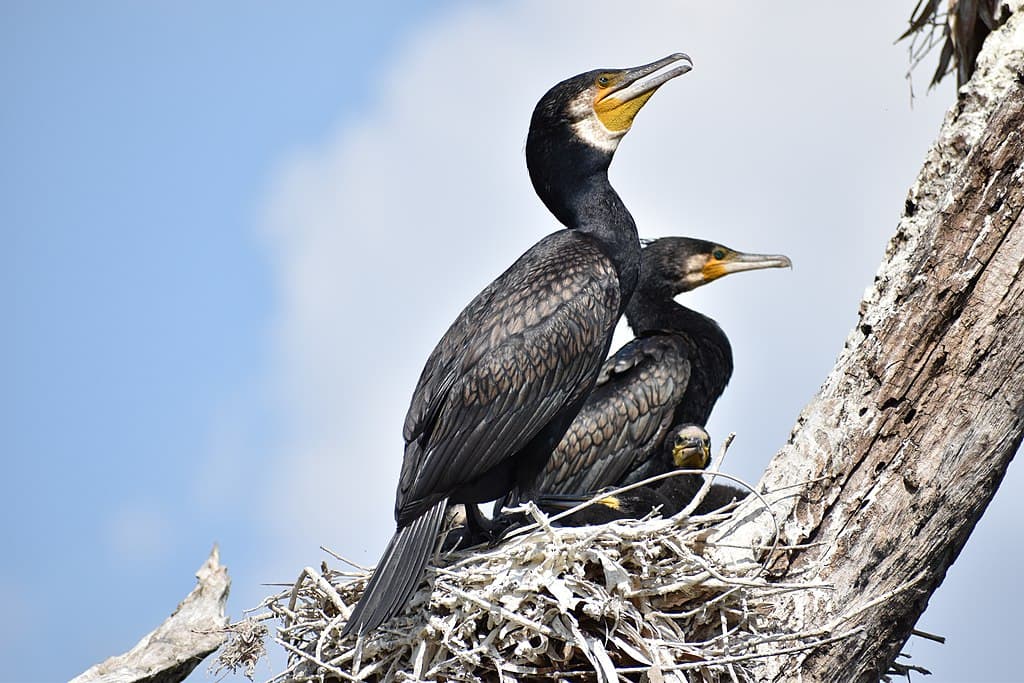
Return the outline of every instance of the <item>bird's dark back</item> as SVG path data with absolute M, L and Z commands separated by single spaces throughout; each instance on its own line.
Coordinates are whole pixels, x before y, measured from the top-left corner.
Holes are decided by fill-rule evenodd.
M 590 236 L 569 229 L 550 235 L 533 247 L 484 290 L 462 312 L 432 352 L 414 392 L 405 425 L 406 450 L 395 504 L 398 521 L 414 517 L 443 497 L 462 502 L 482 502 L 503 495 L 525 476 L 521 470 L 541 467 L 562 434 L 584 397 L 589 393 L 608 348 L 621 305 L 620 284 L 613 264 Z M 547 443 L 548 453 L 523 452 L 542 449 Z
M 594 491 L 617 482 L 636 465 L 646 459 L 653 444 L 660 444 L 674 421 L 674 413 L 686 390 L 688 373 L 687 348 L 676 339 L 667 336 L 633 339 L 603 366 L 598 385 L 588 398 L 537 479 L 536 488 L 539 492 L 568 494 Z

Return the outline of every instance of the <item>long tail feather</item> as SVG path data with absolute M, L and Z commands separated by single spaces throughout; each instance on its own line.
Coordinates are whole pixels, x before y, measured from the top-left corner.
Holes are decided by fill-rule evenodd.
M 362 635 L 373 630 L 400 610 L 413 594 L 421 579 L 427 562 L 435 546 L 443 524 L 447 500 L 443 499 L 410 524 L 398 529 L 388 545 L 363 594 L 342 631 L 343 636 L 353 632 Z

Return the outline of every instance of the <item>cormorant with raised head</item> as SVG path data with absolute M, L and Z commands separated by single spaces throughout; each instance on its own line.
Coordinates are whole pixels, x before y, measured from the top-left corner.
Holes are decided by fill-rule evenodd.
M 496 499 L 516 487 L 527 490 L 590 392 L 608 349 L 613 329 L 635 287 L 640 269 L 640 248 L 634 221 L 608 180 L 607 171 L 616 148 L 638 112 L 659 86 L 693 68 L 689 56 L 677 54 L 633 69 L 590 71 L 557 84 L 542 97 L 533 114 L 526 146 L 527 163 L 534 188 L 546 206 L 567 229 L 544 237 L 485 289 L 459 315 L 432 352 L 415 388 L 404 426 L 405 450 L 396 497 L 397 529 L 343 632 L 365 634 L 401 609 L 415 590 L 440 532 L 447 504 L 465 502 L 469 519 L 482 522 L 475 504 Z
M 733 365 L 730 341 L 715 321 L 674 301 L 674 297 L 728 274 L 757 269 L 792 266 L 786 256 L 743 253 L 713 242 L 683 237 L 667 237 L 653 241 L 642 249 L 641 279 L 624 313 L 636 337 L 605 362 L 594 390 L 532 486 L 536 493 L 584 494 L 608 487 L 633 483 L 668 470 L 669 462 L 657 456 L 672 425 L 705 425 L 713 407 L 731 377 Z

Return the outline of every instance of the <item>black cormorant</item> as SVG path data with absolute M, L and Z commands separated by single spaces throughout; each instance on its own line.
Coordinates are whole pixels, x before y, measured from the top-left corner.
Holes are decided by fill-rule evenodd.
M 396 497 L 397 529 L 343 632 L 365 634 L 401 609 L 413 593 L 436 542 L 448 503 L 466 503 L 469 520 L 481 521 L 475 504 L 496 499 L 517 486 L 526 491 L 590 392 L 608 350 L 613 329 L 635 287 L 640 269 L 640 248 L 634 221 L 608 180 L 607 171 L 617 146 L 636 114 L 660 85 L 692 69 L 690 57 L 674 54 L 651 64 L 624 70 L 595 70 L 569 79 L 551 88 L 534 109 L 526 146 L 527 163 L 534 188 L 546 206 L 567 229 L 544 237 L 485 289 L 460 314 L 430 355 L 414 392 L 403 430 L 406 445 Z
M 624 314 L 636 336 L 604 364 L 595 388 L 534 483 L 534 491 L 541 493 L 584 494 L 645 479 L 667 470 L 668 462 L 658 457 L 667 433 L 673 425 L 705 425 L 713 407 L 728 382 L 733 369 L 732 354 L 728 338 L 714 320 L 675 302 L 673 297 L 728 274 L 755 269 L 791 266 L 786 256 L 742 253 L 712 242 L 682 237 L 667 237 L 653 241 L 642 250 L 641 278 Z
M 710 438 L 705 429 L 698 425 L 686 424 L 674 427 L 665 438 L 664 457 L 665 469 L 706 469 L 710 461 Z M 665 515 L 673 515 L 685 508 L 697 494 L 704 482 L 704 477 L 699 474 L 682 474 L 653 483 L 652 485 L 665 502 Z M 743 500 L 749 493 L 746 489 L 721 481 L 714 481 L 700 503 L 694 510 L 694 514 L 705 514 L 721 508 L 734 501 Z
M 622 519 L 640 519 L 656 511 L 666 518 L 684 509 L 694 498 L 704 483 L 704 477 L 698 473 L 687 473 L 668 478 L 637 488 L 605 496 L 591 505 L 555 522 L 559 525 L 572 526 L 599 524 Z M 704 470 L 710 462 L 710 436 L 699 425 L 687 424 L 672 428 L 665 439 L 663 456 L 666 472 L 673 469 Z M 708 514 L 734 501 L 743 500 L 748 494 L 747 490 L 725 483 L 713 482 L 693 514 Z M 539 508 L 550 514 L 567 510 L 593 498 L 595 494 L 541 494 L 535 499 Z M 526 520 L 517 518 L 518 523 Z

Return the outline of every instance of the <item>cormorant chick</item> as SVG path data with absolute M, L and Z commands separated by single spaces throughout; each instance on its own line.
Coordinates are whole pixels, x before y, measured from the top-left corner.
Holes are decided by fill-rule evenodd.
M 600 524 L 623 519 L 639 519 L 653 513 L 669 516 L 675 515 L 689 505 L 705 482 L 702 474 L 688 473 L 664 479 L 645 486 L 609 495 L 600 499 L 591 505 L 564 518 L 555 521 L 554 525 L 573 526 Z M 675 470 L 704 470 L 710 462 L 710 438 L 706 431 L 698 425 L 689 424 L 675 427 L 670 432 L 666 442 L 664 457 Z M 693 514 L 707 514 L 735 501 L 743 500 L 749 492 L 736 486 L 714 482 Z M 540 509 L 551 515 L 570 509 L 593 498 L 595 495 L 548 494 L 539 496 L 535 501 Z

